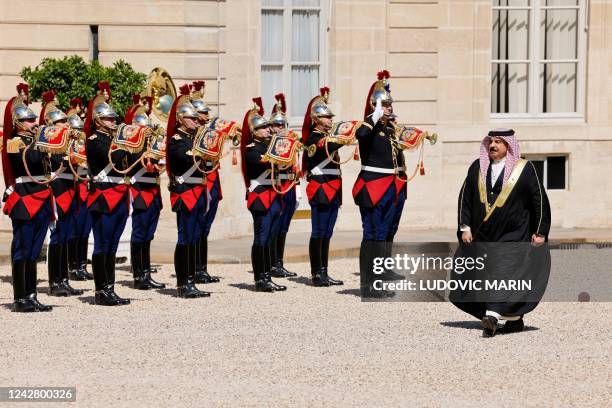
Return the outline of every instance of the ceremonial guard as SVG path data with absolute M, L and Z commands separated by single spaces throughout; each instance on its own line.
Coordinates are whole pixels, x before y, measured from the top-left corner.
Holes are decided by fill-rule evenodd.
M 279 221 L 271 239 L 271 253 L 272 261 L 271 276 L 279 278 L 296 277 L 297 273 L 288 271 L 284 266 L 284 251 L 286 238 L 292 218 L 298 205 L 297 192 L 300 187 L 299 180 L 281 196 L 281 213 Z M 276 102 L 273 107 L 269 122 L 272 135 L 278 134 L 282 135 L 287 133 L 288 123 L 286 113 L 286 103 L 284 93 L 275 95 Z M 279 178 L 288 184 L 290 177 L 295 177 L 297 172 L 293 169 L 289 168 L 288 169 L 279 171 Z M 286 190 L 283 185 L 282 191 Z
M 11 98 L 6 105 L 3 124 L 4 134 L 2 150 L 2 164 L 4 180 L 6 189 L 4 197 L 6 201 L 2 211 L 11 218 L 13 231 L 11 254 L 12 279 L 14 296 L 13 311 L 20 312 L 50 311 L 52 307 L 40 303 L 37 299 L 36 285 L 37 281 L 37 262 L 49 224 L 53 216 L 51 190 L 45 182 L 50 171 L 49 155 L 35 148 L 28 148 L 34 145 L 37 128 L 36 115 L 28 106 L 28 86 L 20 83 L 17 87 L 18 96 Z
M 157 166 L 159 161 L 144 157 L 148 147 L 155 141 L 151 139 L 160 128 L 153 126 L 150 116 L 152 107 L 152 97 L 141 98 L 137 93 L 133 97 L 134 104 L 127 111 L 124 119 L 125 123 L 149 128 L 153 131 L 138 151 L 129 152 L 128 161 L 130 169 L 128 175 L 130 186 L 130 201 L 132 205 L 131 223 L 132 231 L 130 245 L 130 256 L 135 289 L 144 290 L 165 288 L 164 284 L 156 282 L 151 276 L 150 247 L 157 227 L 162 206 L 162 200 L 160 188 L 160 173 Z
M 171 195 L 172 211 L 176 213 L 177 218 L 178 238 L 174 256 L 174 264 L 176 273 L 178 296 L 184 298 L 195 298 L 211 296 L 209 292 L 201 291 L 195 286 L 195 275 L 198 243 L 200 239 L 207 203 L 207 197 L 204 176 L 199 159 L 193 156 L 194 138 L 198 129 L 198 114 L 190 101 L 190 90 L 188 85 L 184 85 L 180 89 L 181 94 L 174 102 L 170 111 L 166 136 L 167 158 L 166 169 L 170 179 L 169 188 Z
M 255 106 L 246 113 L 243 121 L 241 143 L 242 172 L 247 190 L 246 196 L 247 206 L 253 218 L 254 228 L 254 238 L 251 250 L 251 256 L 256 290 L 265 292 L 282 291 L 287 290 L 286 286 L 278 285 L 271 280 L 271 269 L 272 265 L 271 248 L 272 233 L 280 219 L 281 207 L 281 199 L 273 187 L 272 168 L 266 157 L 271 138 L 268 120 L 265 118 L 261 98 L 254 98 Z
M 88 187 L 88 180 L 87 165 L 85 151 L 85 140 L 77 140 L 72 157 L 74 162 L 72 169 L 75 174 L 76 179 L 75 186 L 77 203 L 70 235 L 68 255 L 69 257 L 69 269 L 70 279 L 78 281 L 93 280 L 93 275 L 87 271 L 88 242 L 92 227 L 92 217 L 87 207 Z M 66 113 L 70 128 L 83 131 L 84 127 L 85 110 L 83 107 L 83 101 L 79 98 L 73 98 L 70 102 L 71 107 Z
M 68 154 L 51 154 L 51 165 L 56 173 L 52 173 L 54 179 L 50 183 L 54 202 L 55 222 L 51 224 L 50 240 L 48 246 L 47 261 L 49 281 L 49 296 L 66 296 L 81 295 L 83 291 L 72 288 L 69 283 L 68 276 L 68 255 L 70 234 L 75 221 L 75 213 L 77 206 L 77 201 L 75 195 L 75 177 L 71 170 Z M 43 93 L 43 104 L 38 125 L 64 128 L 68 128 L 68 119 L 66 114 L 57 107 L 58 102 L 53 89 Z
M 388 242 L 392 240 L 397 228 L 404 200 L 407 180 L 403 157 L 396 135 L 394 123 L 391 119 L 393 114 L 392 99 L 388 82 L 389 74 L 386 70 L 378 73 L 378 80 L 372 84 L 366 102 L 364 122 L 357 132 L 361 162 L 361 169 L 352 191 L 355 203 L 359 206 L 362 220 L 363 234 L 360 252 L 360 268 L 362 297 L 381 297 L 394 295 L 384 290 L 374 291 L 371 284 L 372 278 L 372 262 L 375 257 L 390 257 L 390 246 Z M 384 280 L 394 280 L 404 278 L 388 269 L 384 274 L 376 278 Z
M 206 192 L 208 200 L 208 204 L 205 210 L 205 214 L 200 239 L 197 246 L 195 282 L 204 284 L 211 283 L 215 283 L 221 281 L 218 277 L 210 275 L 207 270 L 208 248 L 208 237 L 218 209 L 219 202 L 222 198 L 222 194 L 218 167 L 210 160 L 205 160 L 206 180 Z M 198 114 L 198 124 L 201 126 L 208 126 L 210 122 L 210 109 L 204 100 L 204 81 L 193 81 L 192 86 L 191 101 L 193 106 Z
M 311 210 L 311 218 L 312 230 L 309 245 L 309 253 L 313 286 L 343 285 L 343 281 L 330 278 L 328 271 L 328 263 L 330 242 L 340 206 L 342 202 L 342 182 L 338 150 L 345 144 L 338 143 L 330 135 L 334 115 L 328 105 L 329 88 L 322 88 L 319 95 L 311 99 L 304 117 L 302 132 L 302 140 L 305 145 L 316 145 L 316 152 L 311 158 L 304 154 L 303 165 L 303 170 L 306 174 L 308 184 L 306 190 Z
M 128 188 L 125 178 L 117 169 L 124 170 L 127 166 L 127 151 L 118 149 L 111 151 L 111 145 L 117 130 L 118 115 L 109 104 L 111 96 L 108 83 L 102 82 L 98 84 L 100 91 L 89 104 L 84 128 L 87 136 L 86 151 L 90 183 L 87 204 L 92 217 L 94 240 L 94 248 L 92 256 L 92 267 L 95 284 L 95 304 L 109 306 L 130 304 L 130 300 L 119 297 L 114 290 L 116 252 L 129 215 Z

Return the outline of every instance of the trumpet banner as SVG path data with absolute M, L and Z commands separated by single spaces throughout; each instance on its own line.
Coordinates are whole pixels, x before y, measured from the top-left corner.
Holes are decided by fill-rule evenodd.
M 345 121 L 334 124 L 331 130 L 331 137 L 337 139 L 337 143 L 344 144 L 350 143 L 354 140 L 356 131 L 361 125 L 362 121 Z
M 144 126 L 121 124 L 117 130 L 117 134 L 113 143 L 117 148 L 128 151 L 131 153 L 135 153 L 141 151 L 144 147 L 149 129 Z
M 227 121 L 218 117 L 216 117 L 211 120 L 209 127 L 210 128 L 223 135 L 226 135 L 231 137 L 238 133 L 238 129 L 239 127 L 237 123 L 233 121 Z
M 85 147 L 85 140 L 80 138 L 79 139 L 73 140 L 69 148 L 70 157 L 72 158 L 73 162 L 82 165 L 86 164 L 87 160 L 86 152 Z
M 283 136 L 274 136 L 269 146 L 265 156 L 268 160 L 270 162 L 276 165 L 283 166 L 292 165 L 296 163 L 297 153 L 302 144 L 296 139 L 298 138 Z
M 198 155 L 214 161 L 219 160 L 222 153 L 223 145 L 225 139 L 223 134 L 209 127 L 205 128 L 201 127 L 196 135 L 194 146 L 194 149 Z
M 54 126 L 42 126 L 37 130 L 36 141 L 36 146 L 39 151 L 54 154 L 62 154 L 67 151 L 70 140 L 70 130 L 66 128 L 62 128 Z
M 149 152 L 154 159 L 159 160 L 165 158 L 165 151 L 166 147 L 165 140 L 163 134 L 157 134 L 156 137 L 152 138 L 149 148 Z
M 415 148 L 419 146 L 423 141 L 426 135 L 426 133 L 419 129 L 415 127 L 411 127 L 403 125 L 398 125 L 396 128 L 396 136 L 399 144 L 402 149 L 406 150 L 410 150 Z

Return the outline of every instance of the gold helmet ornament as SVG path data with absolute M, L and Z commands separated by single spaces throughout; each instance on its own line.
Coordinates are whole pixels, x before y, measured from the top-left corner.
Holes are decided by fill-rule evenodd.
M 286 102 L 284 93 L 280 93 L 275 96 L 275 103 L 269 120 L 270 124 L 277 124 L 286 127 L 288 126 L 288 122 L 286 112 Z
M 198 113 L 209 113 L 211 109 L 209 107 L 204 100 L 204 91 L 205 81 L 194 81 L 190 87 L 192 91 L 191 94 L 191 102 L 194 107 Z

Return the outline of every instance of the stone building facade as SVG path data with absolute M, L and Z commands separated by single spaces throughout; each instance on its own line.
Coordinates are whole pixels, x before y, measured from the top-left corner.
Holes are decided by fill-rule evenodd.
M 21 66 L 38 64 L 43 57 L 76 54 L 108 64 L 122 57 L 144 74 L 159 66 L 169 70 L 177 86 L 196 79 L 206 80 L 206 99 L 225 118 L 241 121 L 254 96 L 284 91 L 295 96 L 304 80 L 312 81 L 313 95 L 320 84 L 331 87 L 331 106 L 339 119 L 362 119 L 366 94 L 379 69 L 388 69 L 392 75 L 391 86 L 399 121 L 438 132 L 440 143 L 425 150 L 426 177 L 417 176 L 410 185 L 401 226 L 415 228 L 455 228 L 457 195 L 469 164 L 477 157 L 480 140 L 493 127 L 513 127 L 517 132 L 524 155 L 537 161 L 548 184 L 555 227 L 612 227 L 612 187 L 605 175 L 612 171 L 608 155 L 612 150 L 612 5 L 606 0 L 225 0 L 54 0 L 23 0 L 0 2 L 0 112 L 14 92 Z M 240 169 L 224 158 L 221 173 L 224 198 L 210 237 L 215 238 L 250 233 L 251 217 L 246 210 Z M 268 64 L 269 49 L 287 43 L 303 22 L 318 25 L 316 62 L 303 65 L 317 76 L 299 77 L 299 63 L 290 59 Z M 359 230 L 359 212 L 349 195 L 360 164 L 351 160 L 344 168 L 344 204 L 339 214 L 338 229 Z M 275 78 L 286 89 L 262 89 L 262 84 L 277 83 L 262 74 L 264 67 L 291 70 Z M 284 21 L 281 41 L 265 24 L 270 15 L 278 17 L 284 13 L 292 13 Z M 310 231 L 309 220 L 301 218 L 292 224 L 292 231 Z M 172 224 L 175 220 L 166 204 L 161 222 Z M 410 166 L 417 164 L 415 154 L 406 155 Z M 8 218 L 1 216 L 0 228 L 9 227 Z M 282 45 L 296 56 L 296 46 Z

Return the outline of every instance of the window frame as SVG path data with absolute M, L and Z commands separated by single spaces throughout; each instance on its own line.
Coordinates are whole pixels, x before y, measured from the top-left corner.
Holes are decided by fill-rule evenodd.
M 530 0 L 529 6 L 497 6 L 491 5 L 491 16 L 497 10 L 529 10 L 529 23 L 530 27 L 528 44 L 529 54 L 527 60 L 505 60 L 492 58 L 492 43 L 490 49 L 491 54 L 490 67 L 497 63 L 520 63 L 528 65 L 527 113 L 498 113 L 492 112 L 491 106 L 493 95 L 490 88 L 489 114 L 491 122 L 503 123 L 511 121 L 515 123 L 543 122 L 566 123 L 584 123 L 585 119 L 586 91 L 586 53 L 588 26 L 587 22 L 588 10 L 588 0 L 578 0 L 578 5 L 572 6 L 543 6 L 542 3 L 546 0 Z M 540 58 L 540 18 L 543 10 L 578 10 L 577 23 L 577 52 L 576 59 L 568 63 L 577 63 L 576 77 L 576 112 L 568 112 L 542 113 L 540 103 L 540 66 L 544 63 L 554 63 L 571 61 L 564 59 L 554 59 L 548 60 Z M 489 85 L 493 79 L 489 75 Z
M 295 66 L 318 66 L 319 88 L 327 85 L 328 50 L 329 10 L 328 11 L 329 0 L 320 0 L 319 6 L 292 6 L 292 0 L 283 0 L 283 6 L 271 6 L 261 5 L 260 14 L 260 18 L 264 11 L 282 11 L 283 15 L 283 57 L 281 62 L 266 62 L 261 59 L 261 49 L 260 52 L 260 88 L 262 85 L 262 77 L 261 73 L 264 66 L 269 67 L 282 67 L 282 89 L 274 90 L 274 93 L 283 92 L 288 102 L 287 107 L 289 115 L 288 119 L 290 128 L 296 128 L 301 127 L 303 120 L 303 112 L 299 112 L 297 116 L 292 112 L 290 107 L 292 99 L 292 68 Z M 319 15 L 319 61 L 293 61 L 291 44 L 292 40 L 292 21 L 293 11 L 316 11 Z
M 526 160 L 533 161 L 543 161 L 543 177 L 542 184 L 547 191 L 570 191 L 569 180 L 569 161 L 570 155 L 561 153 L 556 154 L 553 153 L 549 154 L 527 154 L 523 156 Z M 548 158 L 552 157 L 564 157 L 565 159 L 564 167 L 565 175 L 565 189 L 549 189 L 547 183 L 548 185 Z

